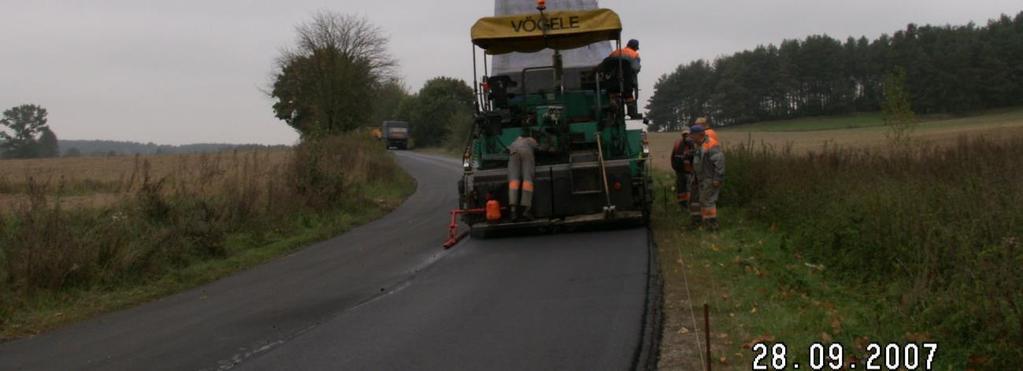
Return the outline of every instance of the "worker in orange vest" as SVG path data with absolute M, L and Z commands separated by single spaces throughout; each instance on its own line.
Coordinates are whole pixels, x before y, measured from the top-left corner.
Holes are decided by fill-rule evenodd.
M 609 55 L 612 57 L 626 58 L 630 60 L 632 69 L 635 73 L 639 73 L 641 69 L 641 58 L 639 52 L 639 40 L 633 39 L 629 40 L 625 48 L 620 48 L 614 51 Z
M 636 101 L 638 85 L 638 78 L 637 76 L 641 69 L 641 58 L 639 52 L 639 40 L 633 39 L 628 41 L 626 47 L 617 49 L 610 54 L 609 57 L 625 59 L 629 61 L 633 73 L 626 77 L 631 87 L 630 91 L 622 93 L 627 95 L 625 98 L 629 116 L 634 119 L 641 118 L 638 111 L 637 101 Z
M 700 119 L 690 129 L 690 136 L 694 143 L 693 167 L 694 179 L 692 186 L 694 197 L 698 200 L 698 204 L 694 202 L 690 204 L 692 211 L 699 210 L 699 220 L 694 213 L 693 218 L 694 227 L 702 225 L 712 230 L 717 230 L 719 227 L 716 204 L 725 176 L 725 157 L 716 133 L 711 129 L 707 129 L 699 123 L 708 124 L 707 119 Z

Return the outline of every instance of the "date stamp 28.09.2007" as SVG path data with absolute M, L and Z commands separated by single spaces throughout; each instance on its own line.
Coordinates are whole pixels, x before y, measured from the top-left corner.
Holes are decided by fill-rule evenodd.
M 799 357 L 792 357 L 788 346 L 781 342 L 770 343 L 761 342 L 753 345 L 751 349 L 753 354 L 752 370 L 892 370 L 932 370 L 933 362 L 938 350 L 938 344 L 931 342 L 898 344 L 900 343 L 871 343 L 867 345 L 865 355 L 860 359 L 854 358 L 841 343 L 813 343 L 808 346 L 807 359 L 794 359 Z

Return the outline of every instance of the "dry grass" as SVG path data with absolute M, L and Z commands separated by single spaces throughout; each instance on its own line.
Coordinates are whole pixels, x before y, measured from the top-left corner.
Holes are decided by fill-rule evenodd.
M 27 194 L 29 181 L 45 188 L 42 192 L 50 196 L 49 203 L 59 202 L 65 208 L 100 208 L 112 206 L 123 199 L 130 198 L 140 190 L 147 175 L 151 179 L 159 179 L 165 182 L 161 192 L 179 192 L 208 194 L 216 192 L 228 182 L 250 176 L 266 176 L 283 166 L 292 158 L 292 151 L 279 149 L 236 151 L 206 154 L 57 158 L 52 159 L 6 160 L 0 162 L 0 213 L 10 212 L 19 207 L 26 206 L 30 200 Z
M 138 158 L 142 158 L 150 162 L 152 175 L 158 177 L 166 175 L 178 168 L 183 161 L 195 160 L 201 157 L 217 157 L 230 156 L 230 153 L 209 155 L 159 155 L 137 156 L 85 157 L 38 159 L 7 160 L 0 162 L 0 177 L 11 179 L 18 178 L 28 175 L 43 179 L 50 178 L 56 179 L 63 177 L 69 180 L 90 180 L 104 182 L 111 182 L 123 180 L 125 176 L 130 175 Z
M 127 195 L 123 193 L 94 193 L 86 195 L 75 195 L 63 196 L 58 199 L 62 207 L 74 209 L 85 208 L 95 209 L 113 206 Z M 10 213 L 21 207 L 25 207 L 30 204 L 31 198 L 26 194 L 0 194 L 0 213 Z M 57 202 L 57 199 L 49 199 L 50 203 Z
M 820 152 L 824 146 L 847 148 L 870 148 L 883 149 L 887 142 L 886 138 L 887 128 L 875 125 L 850 129 L 810 130 L 812 123 L 800 123 L 808 130 L 800 131 L 770 131 L 770 125 L 786 126 L 787 122 L 780 122 L 745 125 L 739 127 L 718 129 L 719 138 L 726 145 L 751 142 L 779 149 L 788 147 L 796 153 Z M 1023 110 L 1010 110 L 963 118 L 938 118 L 922 122 L 911 137 L 918 142 L 944 146 L 956 144 L 959 138 L 965 135 L 972 137 L 982 136 L 994 140 L 998 140 L 1023 135 Z M 680 133 L 652 133 L 650 137 L 655 166 L 664 169 L 671 169 L 668 160 L 673 144 Z M 829 120 L 824 117 L 821 121 Z
M 83 158 L 25 161 L 0 161 L 0 256 L 0 340 L 34 334 L 47 328 L 191 287 L 259 263 L 305 243 L 326 238 L 396 207 L 415 186 L 378 144 L 352 135 L 304 143 L 291 150 L 259 150 L 230 152 L 213 155 L 143 156 L 119 158 Z

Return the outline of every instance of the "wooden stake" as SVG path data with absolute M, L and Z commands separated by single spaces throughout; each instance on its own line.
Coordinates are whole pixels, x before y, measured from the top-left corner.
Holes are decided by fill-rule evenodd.
M 709 318 L 709 305 L 705 303 L 704 306 L 705 337 L 706 349 L 706 371 L 711 371 L 711 366 L 712 362 L 711 353 L 710 327 Z

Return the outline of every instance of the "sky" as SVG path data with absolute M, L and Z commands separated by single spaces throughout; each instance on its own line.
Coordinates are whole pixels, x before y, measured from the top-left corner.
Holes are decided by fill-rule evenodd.
M 426 80 L 438 76 L 450 76 L 472 81 L 469 29 L 477 18 L 493 14 L 494 4 L 492 0 L 330 0 L 253 1 L 141 0 L 0 0 L 0 110 L 29 102 L 48 108 L 50 126 L 61 139 L 103 139 L 178 144 L 202 142 L 288 144 L 296 143 L 298 134 L 273 116 L 272 101 L 265 93 L 271 81 L 275 58 L 294 42 L 294 26 L 308 20 L 315 11 L 328 10 L 365 16 L 389 35 L 391 52 L 400 64 L 400 74 L 411 90 L 418 90 Z M 1023 10 L 1020 0 L 703 0 L 601 0 L 600 6 L 618 11 L 624 23 L 624 38 L 640 39 L 642 52 L 641 99 L 649 98 L 656 78 L 691 60 L 713 58 L 760 45 L 825 33 L 841 39 L 851 36 L 871 38 L 903 28 L 907 24 L 982 24 L 1003 13 L 1014 15 Z

